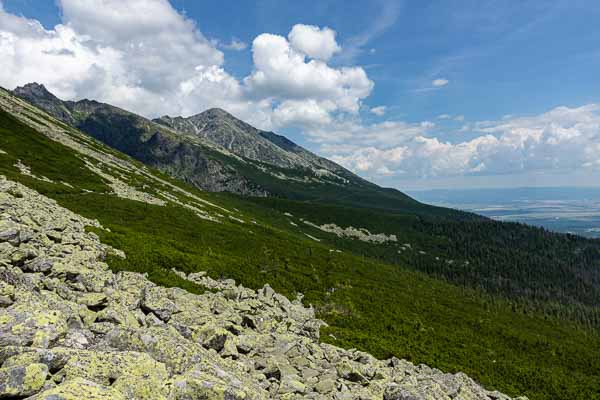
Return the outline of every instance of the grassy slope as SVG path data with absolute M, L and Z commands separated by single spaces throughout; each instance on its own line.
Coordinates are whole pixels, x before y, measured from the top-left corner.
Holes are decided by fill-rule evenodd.
M 449 371 L 464 371 L 486 385 L 513 394 L 527 394 L 533 399 L 581 399 L 600 398 L 600 340 L 597 334 L 580 329 L 553 318 L 546 319 L 513 311 L 507 302 L 491 299 L 473 290 L 462 289 L 404 268 L 345 253 L 331 253 L 328 246 L 305 238 L 283 227 L 259 226 L 246 227 L 235 223 L 216 224 L 198 219 L 186 210 L 176 207 L 159 207 L 117 198 L 106 193 L 107 188 L 98 177 L 83 167 L 83 163 L 70 150 L 46 139 L 0 111 L 0 148 L 9 154 L 0 154 L 0 172 L 58 200 L 61 204 L 88 217 L 96 218 L 113 232 L 100 232 L 102 240 L 124 250 L 128 256 L 127 260 L 110 260 L 112 268 L 149 272 L 153 281 L 167 285 L 185 285 L 169 272 L 171 266 L 185 271 L 206 270 L 212 275 L 231 277 L 247 286 L 256 287 L 268 282 L 277 290 L 289 295 L 302 290 L 307 301 L 317 306 L 320 314 L 332 327 L 323 330 L 324 340 L 340 345 L 358 347 L 383 358 L 392 354 Z M 72 189 L 60 184 L 48 184 L 20 174 L 13 165 L 18 157 L 31 167 L 33 173 L 58 181 L 67 181 L 79 189 Z M 227 206 L 236 206 L 241 200 L 221 195 L 197 194 Z M 265 214 L 264 209 L 246 202 L 246 213 L 255 209 L 257 214 Z M 82 194 L 79 188 L 85 188 L 95 193 Z M 336 289 L 331 295 L 326 294 L 330 288 Z

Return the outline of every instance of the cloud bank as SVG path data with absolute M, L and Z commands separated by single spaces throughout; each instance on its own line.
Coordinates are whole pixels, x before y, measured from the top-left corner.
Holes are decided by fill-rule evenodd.
M 452 176 L 509 174 L 528 172 L 551 171 L 561 172 L 586 170 L 591 171 L 600 170 L 600 104 L 591 104 L 575 108 L 559 107 L 538 116 L 504 119 L 497 121 L 476 122 L 463 126 L 462 131 L 477 135 L 472 140 L 451 142 L 439 140 L 434 134 L 436 127 L 433 123 L 410 124 L 389 122 L 367 126 L 361 125 L 341 126 L 339 131 L 331 131 L 341 139 L 334 142 L 325 131 L 315 132 L 316 139 L 327 142 L 322 148 L 336 161 L 355 171 L 370 175 L 395 175 L 403 177 L 447 177 Z

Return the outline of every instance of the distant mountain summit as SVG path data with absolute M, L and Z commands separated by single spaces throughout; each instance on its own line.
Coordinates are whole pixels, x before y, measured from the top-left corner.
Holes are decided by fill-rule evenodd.
M 22 87 L 17 87 L 13 92 L 16 96 L 20 97 L 29 102 L 34 104 L 50 113 L 52 115 L 68 124 L 73 125 L 75 121 L 67 104 L 71 103 L 73 102 L 63 102 L 50 92 L 46 88 L 43 84 L 34 83 L 30 83 Z
M 43 109 L 58 119 L 149 165 L 157 168 L 170 175 L 208 191 L 223 191 L 252 196 L 276 196 L 294 199 L 334 201 L 349 205 L 394 210 L 420 209 L 425 207 L 406 195 L 394 189 L 384 189 L 361 178 L 336 163 L 316 155 L 284 137 L 272 132 L 262 131 L 218 108 L 213 108 L 187 118 L 166 116 L 151 120 L 111 105 L 91 100 L 63 101 L 51 93 L 41 84 L 31 83 L 12 91 L 15 95 Z
M 272 132 L 262 131 L 235 117 L 223 109 L 213 108 L 187 118 L 181 117 L 172 117 L 164 116 L 153 121 L 178 131 L 196 135 L 239 156 L 264 163 L 271 164 L 283 168 L 298 168 L 296 167 L 323 169 L 333 173 L 337 172 L 344 174 L 349 173 L 344 168 L 326 159 L 319 157 L 285 138 Z

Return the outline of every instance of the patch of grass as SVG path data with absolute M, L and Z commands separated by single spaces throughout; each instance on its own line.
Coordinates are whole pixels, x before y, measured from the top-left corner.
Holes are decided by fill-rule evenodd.
M 88 169 L 82 159 L 75 155 L 73 151 L 58 143 L 50 140 L 33 129 L 25 125 L 9 114 L 0 109 L 0 148 L 8 154 L 0 154 L 0 173 L 13 178 L 17 178 L 25 184 L 45 194 L 58 193 L 79 193 L 83 190 L 99 192 L 106 192 L 108 188 L 100 177 Z M 20 174 L 18 170 L 14 165 L 19 159 L 31 169 L 32 174 L 39 176 L 45 176 L 56 183 L 48 183 Z M 70 188 L 62 183 L 64 180 L 75 188 Z

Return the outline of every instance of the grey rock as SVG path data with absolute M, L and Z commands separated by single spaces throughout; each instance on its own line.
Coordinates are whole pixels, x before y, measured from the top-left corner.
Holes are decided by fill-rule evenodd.
M 0 368 L 0 398 L 20 398 L 33 395 L 43 388 L 48 372 L 48 367 L 43 364 L 35 363 L 24 366 L 17 366 L 4 368 Z
M 175 305 L 172 301 L 165 297 L 164 293 L 158 288 L 154 286 L 147 286 L 143 292 L 143 297 L 141 305 L 144 310 L 148 312 L 153 312 L 160 319 L 165 322 L 169 320 L 172 314 L 176 309 Z
M 54 260 L 48 259 L 42 257 L 38 257 L 31 261 L 26 263 L 22 268 L 24 271 L 31 272 L 40 272 L 44 273 L 51 270 L 54 263 Z

